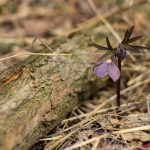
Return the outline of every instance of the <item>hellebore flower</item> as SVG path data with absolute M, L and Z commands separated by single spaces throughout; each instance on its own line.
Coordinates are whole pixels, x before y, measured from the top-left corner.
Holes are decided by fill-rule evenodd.
M 102 63 L 95 64 L 93 70 L 94 74 L 98 77 L 101 78 L 107 75 L 108 75 L 111 77 L 113 81 L 117 81 L 117 92 L 116 103 L 119 108 L 121 103 L 120 100 L 120 96 L 121 84 L 120 86 L 121 80 L 121 75 L 120 77 L 121 71 L 121 64 L 122 60 L 126 57 L 126 51 L 134 53 L 140 53 L 142 49 L 146 49 L 146 47 L 134 45 L 131 45 L 134 41 L 139 40 L 142 36 L 131 37 L 131 36 L 133 32 L 134 26 L 133 26 L 125 32 L 123 39 L 118 45 L 118 46 L 114 48 L 112 47 L 110 42 L 107 36 L 106 39 L 107 47 L 105 46 L 98 45 L 94 43 L 90 43 L 89 46 L 92 46 L 100 50 L 104 50 L 107 51 L 107 52 L 103 54 L 103 55 L 99 57 L 97 61 Z M 107 60 L 106 59 L 109 55 L 111 58 L 111 62 L 110 60 L 108 61 L 103 61 L 104 59 Z M 114 59 L 117 58 L 118 61 L 117 66 L 114 62 Z
M 110 61 L 111 60 L 108 60 L 99 64 L 95 65 L 93 71 L 94 69 L 94 73 L 97 77 L 101 78 L 107 75 L 109 75 L 112 79 L 113 81 L 117 81 L 119 79 L 120 75 L 120 71 L 116 64 L 115 63 Z
M 118 80 L 120 76 L 121 66 L 121 62 L 126 56 L 126 51 L 132 52 L 135 53 L 140 53 L 142 49 L 144 49 L 147 47 L 131 45 L 129 44 L 132 43 L 137 40 L 139 40 L 142 36 L 131 37 L 134 27 L 133 25 L 132 27 L 125 32 L 123 39 L 121 43 L 119 43 L 117 47 L 113 48 L 107 36 L 106 39 L 107 47 L 105 46 L 98 45 L 94 43 L 90 43 L 89 46 L 92 46 L 100 50 L 103 50 L 108 51 L 100 57 L 99 58 L 97 61 L 100 62 L 102 61 L 109 56 L 111 56 L 112 60 L 112 62 L 103 62 L 95 65 L 94 68 L 94 73 L 96 76 L 101 78 L 102 77 L 106 76 L 107 74 L 114 80 L 112 81 L 116 81 Z M 113 61 L 116 56 L 118 59 L 118 67 L 115 65 Z

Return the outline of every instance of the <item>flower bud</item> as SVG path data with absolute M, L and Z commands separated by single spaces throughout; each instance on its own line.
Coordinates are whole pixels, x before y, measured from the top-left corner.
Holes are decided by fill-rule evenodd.
M 125 58 L 126 54 L 126 50 L 122 47 L 120 45 L 116 48 L 115 53 L 115 54 L 118 58 L 123 59 Z

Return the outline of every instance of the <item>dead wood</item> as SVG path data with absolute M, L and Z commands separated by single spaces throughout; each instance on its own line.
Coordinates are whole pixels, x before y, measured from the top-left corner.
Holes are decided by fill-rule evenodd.
M 93 63 L 89 63 L 95 61 L 93 55 L 81 55 L 84 53 L 95 52 L 93 48 L 88 47 L 88 42 L 90 42 L 92 33 L 98 26 L 94 25 L 91 27 L 71 34 L 67 37 L 63 37 L 55 40 L 49 46 L 57 53 L 72 53 L 72 56 L 50 56 L 31 56 L 26 60 L 24 64 L 15 66 L 4 71 L 0 76 L 0 149 L 5 150 L 18 149 L 23 150 L 27 150 L 32 145 L 40 138 L 48 133 L 52 129 L 58 125 L 61 121 L 78 103 L 83 101 L 87 99 L 91 96 L 95 94 L 97 90 L 105 84 L 101 79 L 100 83 L 94 76 L 92 71 Z M 49 53 L 51 52 L 45 49 L 40 52 Z

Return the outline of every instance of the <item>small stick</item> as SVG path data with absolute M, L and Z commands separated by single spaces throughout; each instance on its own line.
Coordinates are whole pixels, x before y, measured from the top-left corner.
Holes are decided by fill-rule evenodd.
M 12 58 L 24 55 L 29 55 L 42 56 L 72 56 L 72 54 L 62 53 L 57 53 L 59 54 L 53 53 L 35 53 L 30 52 L 26 53 L 22 53 L 9 56 L 1 58 L 0 57 L 0 61 L 1 61 Z

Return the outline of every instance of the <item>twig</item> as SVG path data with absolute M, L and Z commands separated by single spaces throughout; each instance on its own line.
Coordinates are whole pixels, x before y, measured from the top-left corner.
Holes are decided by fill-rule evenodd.
M 119 131 L 112 132 L 112 134 L 109 134 L 109 133 L 96 137 L 93 138 L 85 141 L 85 142 L 78 143 L 73 145 L 74 146 L 70 146 L 70 147 L 63 150 L 72 150 L 77 148 L 88 144 L 93 142 L 97 140 L 99 140 L 103 138 L 105 138 L 113 134 L 117 134 L 118 135 L 119 134 L 120 135 L 124 133 L 128 133 L 132 132 L 141 131 L 145 130 L 145 131 L 150 129 L 150 125 L 144 125 L 146 126 L 137 127 L 128 129 L 124 129 Z
M 92 150 L 97 150 L 98 145 L 100 141 L 100 138 L 97 138 L 93 147 L 92 146 Z
M 26 52 L 27 53 L 23 53 L 12 55 L 5 57 L 0 58 L 0 62 L 1 61 L 12 58 L 24 55 L 28 55 L 43 56 L 71 56 L 76 55 L 74 56 L 79 55 L 79 56 L 82 55 L 98 55 L 102 53 L 80 53 L 76 54 L 66 53 L 40 53 Z
M 91 112 L 79 115 L 66 119 L 63 120 L 62 123 L 63 124 L 69 121 L 77 120 L 78 119 L 84 118 L 90 114 L 90 113 Z M 94 113 L 96 114 L 94 115 L 99 114 L 109 111 L 114 110 L 118 107 L 114 106 L 112 107 L 101 109 Z M 129 106 L 127 107 L 134 105 L 134 106 L 139 104 L 139 105 L 143 104 L 140 102 L 133 102 L 129 103 L 127 106 L 127 104 L 123 104 L 119 107 L 123 108 Z
M 43 56 L 72 56 L 72 54 L 68 54 L 62 53 L 58 54 L 54 53 L 34 53 L 31 52 L 27 53 L 22 53 L 14 55 L 13 55 L 6 57 L 0 58 L 0 62 L 1 61 L 12 58 L 19 56 L 26 55 L 30 55 Z

